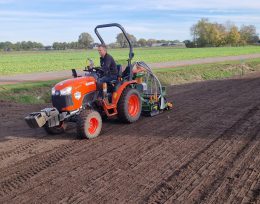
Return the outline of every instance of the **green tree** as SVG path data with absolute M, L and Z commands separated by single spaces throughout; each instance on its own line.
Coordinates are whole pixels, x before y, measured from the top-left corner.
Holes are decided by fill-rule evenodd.
M 120 48 L 120 45 L 118 43 L 114 42 L 115 43 L 111 43 L 107 46 L 110 48 Z
M 256 43 L 259 39 L 258 35 L 256 34 L 256 30 L 255 26 L 251 25 L 245 26 L 247 25 L 244 25 L 238 30 L 237 26 L 233 23 L 229 21 L 226 22 L 225 25 L 216 23 L 211 23 L 208 19 L 204 18 L 202 18 L 202 19 L 192 26 L 190 31 L 193 38 L 193 43 L 194 41 L 195 46 L 201 47 L 212 46 L 216 47 L 225 45 L 236 46 L 241 45 L 245 45 L 249 43 Z M 188 46 L 191 46 L 191 44 L 187 42 Z
M 209 44 L 210 45 L 216 47 L 218 47 L 224 45 L 226 43 L 225 40 L 226 34 L 226 30 L 224 26 L 222 24 L 214 23 L 215 24 L 210 24 L 209 27 L 209 31 L 208 29 L 209 33 L 208 35 L 209 41 L 208 40 Z
M 35 48 L 40 49 L 38 48 L 43 48 L 43 45 L 41 43 L 29 41 L 25 41 L 13 43 L 6 41 L 8 42 L 0 42 L 0 49 L 3 50 L 17 50 L 15 51 L 24 50 L 31 50 Z
M 78 43 L 80 48 L 90 48 L 92 43 L 94 42 L 93 38 L 92 37 L 89 33 L 84 32 L 82 33 L 81 33 L 78 39 Z
M 116 38 L 116 41 L 120 46 L 121 47 L 123 48 L 128 47 L 128 43 L 123 33 L 119 33 Z M 128 33 L 126 34 L 128 38 L 133 46 L 137 46 L 137 40 L 135 36 Z
M 195 46 L 194 42 L 193 42 L 189 40 L 185 40 L 182 42 L 186 44 L 184 45 L 188 48 L 194 48 Z
M 0 45 L 0 48 L 4 50 L 9 50 L 13 49 L 13 44 L 11 42 L 7 41 L 6 42 L 2 42 Z
M 59 42 L 54 42 L 52 46 L 54 48 L 52 49 L 59 50 L 64 50 L 65 48 L 63 43 Z
M 148 39 L 147 42 L 147 46 L 151 47 L 153 44 L 157 42 L 157 40 L 155 39 Z
M 77 49 L 78 47 L 78 42 L 71 42 L 68 44 L 68 48 L 71 49 Z
M 238 46 L 240 42 L 241 38 L 240 39 L 240 34 L 238 29 L 237 26 L 233 26 L 233 28 L 232 26 L 226 37 L 226 40 L 229 45 L 234 46 Z
M 144 47 L 148 44 L 147 43 L 146 39 L 142 38 L 138 40 L 138 44 L 140 47 Z
M 208 46 L 210 43 L 210 39 L 208 33 L 209 35 L 211 24 L 210 25 L 209 20 L 206 18 L 202 18 L 202 19 L 198 21 L 198 23 L 192 26 L 191 29 L 191 35 L 193 36 L 193 40 L 197 46 L 202 47 Z

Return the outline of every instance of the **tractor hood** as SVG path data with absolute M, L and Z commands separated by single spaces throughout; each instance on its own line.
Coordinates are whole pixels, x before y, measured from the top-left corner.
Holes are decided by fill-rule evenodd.
M 90 76 L 83 76 L 85 77 L 81 77 L 70 79 L 65 80 L 58 83 L 52 88 L 52 100 L 53 106 L 59 110 L 60 111 L 72 111 L 80 108 L 82 105 L 84 97 L 88 94 L 93 94 L 96 90 L 96 80 L 94 77 Z
M 72 87 L 72 90 L 79 90 L 83 92 L 86 92 L 87 89 L 89 91 L 96 90 L 96 81 L 94 77 L 87 76 L 89 77 L 81 77 L 70 79 L 65 80 L 60 82 L 55 85 L 55 90 L 59 90 L 59 91 L 63 89 L 68 87 Z

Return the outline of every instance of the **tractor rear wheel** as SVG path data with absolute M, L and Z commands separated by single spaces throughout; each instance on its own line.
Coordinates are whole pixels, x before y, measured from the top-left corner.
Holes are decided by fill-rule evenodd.
M 49 134 L 51 135 L 55 135 L 64 133 L 66 129 L 67 125 L 64 121 L 61 121 L 59 126 L 49 127 L 48 128 L 47 123 L 44 127 L 45 131 Z
M 130 88 L 126 88 L 122 94 L 119 100 L 118 105 L 118 116 L 120 120 L 127 123 L 131 123 L 137 121 L 139 118 L 141 114 L 141 105 L 142 107 L 141 101 L 141 97 L 139 91 L 135 89 Z
M 99 113 L 99 112 L 89 109 L 91 110 L 84 110 L 79 114 L 77 122 L 77 134 L 80 139 L 91 139 L 96 137 L 100 134 L 102 126 L 102 119 Z

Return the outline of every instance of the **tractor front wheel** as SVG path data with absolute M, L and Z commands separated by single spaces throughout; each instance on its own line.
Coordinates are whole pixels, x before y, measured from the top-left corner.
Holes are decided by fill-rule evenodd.
M 136 121 L 139 119 L 141 112 L 141 105 L 142 107 L 141 101 L 141 97 L 139 91 L 135 89 L 128 88 L 126 89 L 125 89 L 120 98 L 118 104 L 118 116 L 120 120 L 127 123 L 131 123 Z
M 91 139 L 96 137 L 100 134 L 102 126 L 102 119 L 99 113 L 100 112 L 98 112 L 94 110 L 84 110 L 79 114 L 77 122 L 77 134 L 80 139 L 86 139 L 84 138 Z

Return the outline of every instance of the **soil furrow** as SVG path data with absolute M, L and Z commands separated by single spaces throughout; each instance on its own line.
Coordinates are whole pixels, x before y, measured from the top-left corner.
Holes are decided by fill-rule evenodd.
M 176 178 L 181 174 L 189 169 L 193 162 L 195 161 L 204 154 L 208 151 L 209 151 L 212 146 L 221 139 L 226 137 L 230 137 L 228 136 L 231 135 L 250 118 L 254 116 L 257 112 L 257 110 L 259 110 L 257 106 L 251 108 L 245 115 L 236 122 L 229 128 L 227 129 L 220 135 L 216 138 L 201 151 L 194 155 L 194 157 L 189 161 L 183 165 L 177 170 L 173 172 L 173 174 L 168 177 L 165 181 L 158 185 L 155 189 L 144 201 L 150 203 L 162 203 L 168 200 L 175 192 L 174 185 L 171 185 L 176 182 Z M 169 189 L 165 189 L 165 187 L 169 187 Z M 168 185 L 164 185 L 165 182 Z
M 104 121 L 101 135 L 93 140 L 76 140 L 75 126 L 73 124 L 67 133 L 57 136 L 49 136 L 41 129 L 32 130 L 25 126 L 24 117 L 30 112 L 39 110 L 51 104 L 31 105 L 24 105 L 1 101 L 0 144 L 0 203 L 131 203 L 259 203 L 260 171 L 259 123 L 260 115 L 259 105 L 260 97 L 260 73 L 239 78 L 200 82 L 169 87 L 167 99 L 174 102 L 174 109 L 152 117 L 143 117 L 134 124 L 123 124 L 116 120 Z

